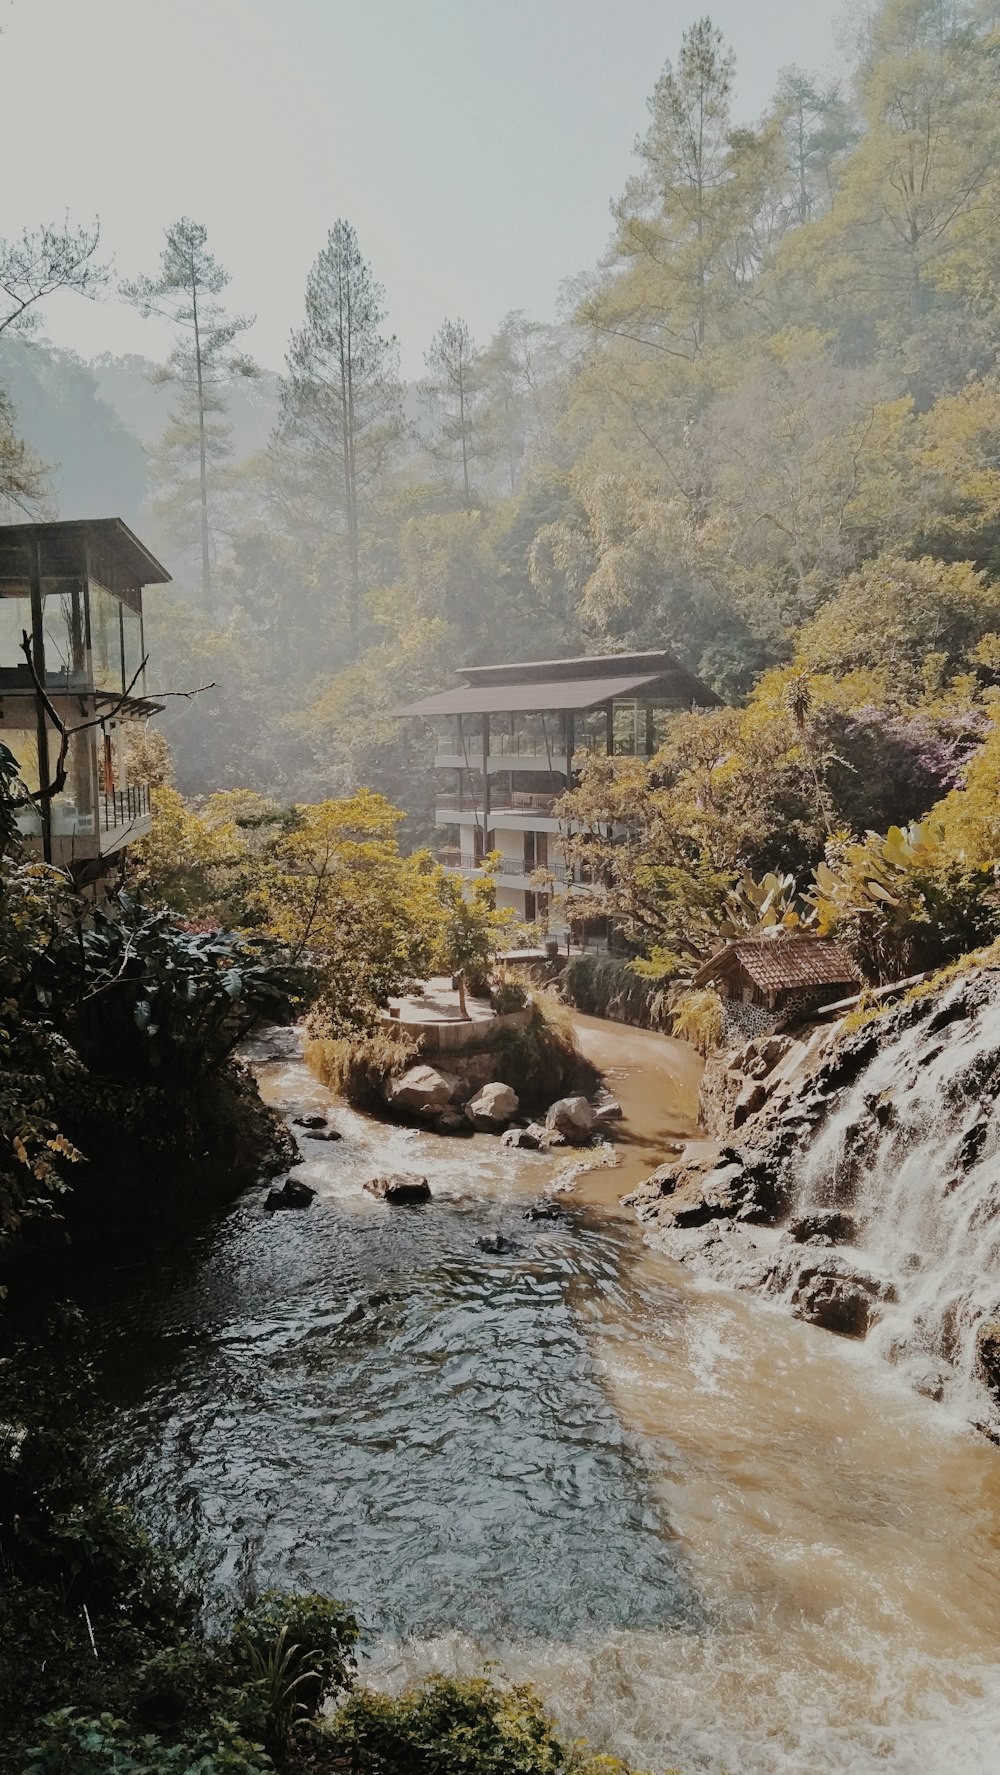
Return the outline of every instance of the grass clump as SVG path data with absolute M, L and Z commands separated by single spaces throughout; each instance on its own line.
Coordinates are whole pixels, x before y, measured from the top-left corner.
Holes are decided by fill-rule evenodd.
M 392 1030 L 382 1026 L 374 1031 L 351 1038 L 315 1036 L 307 1041 L 305 1051 L 307 1064 L 319 1080 L 353 1106 L 374 1113 L 384 1110 L 386 1085 L 415 1061 L 418 1043 L 401 1030 Z
M 671 1013 L 672 1033 L 695 1047 L 705 1058 L 722 1044 L 724 1014 L 722 1000 L 716 992 L 710 989 L 692 989 L 682 993 L 674 1002 Z

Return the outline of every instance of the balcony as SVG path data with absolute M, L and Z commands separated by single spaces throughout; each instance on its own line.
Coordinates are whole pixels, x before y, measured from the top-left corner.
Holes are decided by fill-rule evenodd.
M 149 784 L 142 783 L 111 792 L 102 792 L 99 798 L 101 832 L 115 832 L 122 828 L 134 826 L 151 818 L 151 808 Z
M 527 792 L 503 790 L 490 798 L 490 816 L 529 813 L 545 818 L 553 818 L 555 802 L 560 798 L 554 794 L 538 794 Z M 484 812 L 482 800 L 455 791 L 443 795 L 436 805 L 436 820 L 440 823 L 454 823 L 466 818 L 481 820 Z

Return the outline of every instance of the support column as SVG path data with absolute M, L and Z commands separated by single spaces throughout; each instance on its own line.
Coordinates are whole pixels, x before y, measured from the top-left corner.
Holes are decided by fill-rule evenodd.
M 45 665 L 41 570 L 41 545 L 37 536 L 29 550 L 29 584 L 32 631 L 32 658 L 39 683 L 45 685 Z M 36 722 L 39 789 L 49 788 L 49 762 L 48 731 L 42 698 L 36 693 Z M 43 799 L 39 804 L 44 862 L 52 862 L 52 828 L 51 799 Z
M 614 756 L 614 712 L 613 703 L 610 699 L 605 706 L 606 730 L 606 750 L 609 757 Z
M 491 805 L 489 763 L 490 731 L 490 716 L 485 714 L 482 718 L 483 723 L 482 736 L 482 762 L 484 786 L 483 796 L 484 852 L 489 850 L 489 828 Z

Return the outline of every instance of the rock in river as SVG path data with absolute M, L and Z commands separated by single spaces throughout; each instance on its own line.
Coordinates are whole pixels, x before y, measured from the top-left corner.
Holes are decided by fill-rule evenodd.
M 432 1197 L 427 1178 L 398 1175 L 380 1176 L 367 1180 L 363 1186 L 364 1190 L 379 1199 L 392 1204 L 424 1202 Z
M 271 1212 L 287 1209 L 299 1209 L 309 1207 L 317 1192 L 311 1186 L 299 1179 L 289 1177 L 280 1189 L 274 1187 L 269 1191 L 264 1204 L 265 1209 Z
M 589 1141 L 594 1125 L 594 1111 L 584 1096 L 569 1096 L 557 1101 L 550 1106 L 546 1116 L 546 1128 L 561 1135 L 571 1144 L 582 1145 Z
M 518 1111 L 519 1101 L 516 1093 L 507 1085 L 496 1082 L 484 1086 L 465 1106 L 465 1113 L 475 1129 L 486 1132 L 499 1132 L 506 1128 Z
M 458 1079 L 429 1065 L 424 1064 L 411 1067 L 399 1077 L 390 1081 L 385 1091 L 386 1100 L 392 1108 L 420 1115 L 433 1116 L 446 1109 L 454 1100 L 460 1086 Z
M 894 1286 L 833 1256 L 820 1262 L 808 1265 L 799 1272 L 791 1303 L 796 1316 L 842 1335 L 864 1338 L 880 1315 L 880 1307 L 897 1299 Z
M 319 1113 L 293 1117 L 293 1125 L 308 1130 L 324 1129 L 327 1124 L 327 1118 Z

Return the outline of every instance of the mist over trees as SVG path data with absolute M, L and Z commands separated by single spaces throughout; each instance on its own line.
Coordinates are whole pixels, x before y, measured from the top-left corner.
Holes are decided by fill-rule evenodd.
M 181 336 L 167 370 L 179 399 L 149 450 L 149 539 L 175 572 L 175 586 L 150 598 L 149 643 L 162 684 L 216 681 L 218 689 L 165 719 L 185 792 L 241 785 L 305 800 L 372 784 L 408 810 L 412 837 L 431 830 L 423 745 L 391 719 L 391 709 L 467 661 L 669 645 L 737 710 L 781 704 L 787 673 L 811 672 L 814 712 L 829 694 L 841 711 L 876 705 L 887 720 L 984 709 L 993 682 L 985 660 L 921 666 L 923 689 L 893 652 L 865 665 L 814 663 L 816 626 L 849 584 L 903 585 L 899 563 L 930 561 L 925 587 L 956 562 L 991 585 L 1000 574 L 1000 401 L 996 319 L 1000 256 L 1000 38 L 994 9 L 963 0 L 886 0 L 863 10 L 849 71 L 838 85 L 795 67 L 777 71 L 773 104 L 752 124 L 733 114 L 734 57 L 710 18 L 694 21 L 663 70 L 651 69 L 647 119 L 639 117 L 635 172 L 613 207 L 608 251 L 552 325 L 515 310 L 481 343 L 452 309 L 426 348 L 427 375 L 417 388 L 403 386 L 387 317 L 393 305 L 364 249 L 364 216 L 337 219 L 317 251 L 282 374 L 240 387 L 242 320 L 221 308 L 225 277 L 195 223 L 170 228 L 161 273 L 131 292 L 150 306 L 170 304 Z M 104 361 L 90 370 L 115 406 L 151 417 L 138 392 L 143 366 Z M 22 431 L 41 454 L 42 376 L 31 387 L 10 364 Z

